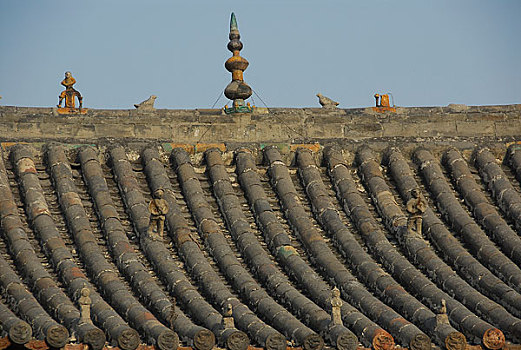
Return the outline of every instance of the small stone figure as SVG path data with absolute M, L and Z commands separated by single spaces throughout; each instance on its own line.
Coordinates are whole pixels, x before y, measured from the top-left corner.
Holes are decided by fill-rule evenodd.
M 82 106 L 82 102 L 83 98 L 79 92 L 72 87 L 77 82 L 72 76 L 71 72 L 67 71 L 64 79 L 61 83 L 67 90 L 62 91 L 59 97 L 59 102 L 57 106 L 59 108 L 61 108 L 62 101 L 65 99 L 65 108 L 70 108 L 75 109 L 75 97 L 77 97 L 79 102 L 79 109 L 81 110 Z
M 332 316 L 331 323 L 333 325 L 342 325 L 341 308 L 343 303 L 340 297 L 340 290 L 336 287 L 334 287 L 331 293 L 331 301 L 330 299 Z
M 441 305 L 436 316 L 436 326 L 438 326 L 444 324 L 449 324 L 449 319 L 448 319 L 446 303 L 445 299 L 442 299 L 441 301 Z
M 79 299 L 78 298 L 78 302 L 80 306 L 80 319 L 79 323 L 88 323 L 92 322 L 90 316 L 90 309 L 92 302 L 91 298 L 90 297 L 90 289 L 85 287 L 81 289 L 81 295 Z
M 319 101 L 320 105 L 324 108 L 336 108 L 339 104 L 339 103 L 327 97 L 322 95 L 321 93 L 317 93 L 317 95 L 316 95 L 319 99 Z
M 419 188 L 416 188 L 411 191 L 413 197 L 407 203 L 407 211 L 411 214 L 408 221 L 408 228 L 409 232 L 414 232 L 414 225 L 417 234 L 421 236 L 422 230 L 422 214 L 426 211 L 427 207 L 427 202 L 422 196 Z
M 152 95 L 148 98 L 148 99 L 138 104 L 134 104 L 135 108 L 140 111 L 153 111 L 155 110 L 154 103 L 157 97 L 158 96 Z
M 168 204 L 166 200 L 162 199 L 164 192 L 162 189 L 157 189 L 154 193 L 154 198 L 151 200 L 149 205 L 150 219 L 148 230 L 148 236 L 154 239 L 162 240 L 163 236 L 165 216 L 169 210 Z M 156 230 L 154 235 L 154 229 Z
M 233 308 L 231 304 L 226 304 L 223 308 L 223 312 L 222 325 L 224 329 L 226 329 L 235 328 L 234 324 L 233 313 Z

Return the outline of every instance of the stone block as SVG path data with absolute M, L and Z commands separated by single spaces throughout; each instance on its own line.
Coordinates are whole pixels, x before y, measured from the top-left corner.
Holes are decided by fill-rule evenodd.
M 344 138 L 351 139 L 362 139 L 379 137 L 383 136 L 383 129 L 380 124 L 375 125 L 369 124 L 362 124 L 358 125 L 346 125 L 344 128 Z
M 503 113 L 490 113 L 486 112 L 488 113 L 473 114 L 469 115 L 467 119 L 467 120 L 478 121 L 476 122 L 488 121 L 505 120 L 507 119 L 507 115 Z
M 96 138 L 96 128 L 95 124 L 83 124 L 78 127 L 78 125 L 75 134 L 74 132 L 74 137 L 77 139 L 89 139 Z
M 409 117 L 419 117 L 434 116 L 438 115 L 443 114 L 443 110 L 442 107 L 408 107 L 403 109 Z M 401 108 L 400 111 L 402 110 Z
M 133 110 L 108 110 L 100 109 L 96 110 L 90 109 L 89 112 L 89 116 L 91 116 L 99 119 L 100 118 L 128 118 L 132 116 L 136 116 L 140 118 L 141 112 L 137 112 Z
M 500 105 L 490 105 L 488 106 L 478 106 L 481 113 L 500 113 L 510 109 L 510 106 Z
M 306 138 L 318 139 L 322 139 L 341 138 L 345 137 L 343 130 L 345 124 L 341 123 L 332 123 L 330 124 L 318 124 L 312 125 L 305 127 L 306 133 Z
M 382 123 L 383 130 L 382 131 L 382 136 L 385 137 L 394 137 L 398 135 L 403 136 L 416 136 L 415 129 L 416 128 L 407 128 L 401 123 L 394 122 L 390 122 L 388 123 Z M 414 133 L 407 135 L 404 134 L 405 130 L 403 129 L 409 129 L 406 131 Z
M 127 125 L 115 124 L 109 123 L 111 124 L 95 124 L 95 128 L 96 136 L 101 137 L 137 137 L 135 133 L 141 132 L 138 130 L 134 130 L 135 126 L 133 125 Z M 143 132 L 140 133 L 143 134 Z
M 173 110 L 159 109 L 155 111 L 155 115 L 161 123 L 167 124 L 171 124 L 172 122 L 179 123 L 192 123 L 198 121 L 198 114 L 193 110 Z
M 440 121 L 436 122 L 431 122 L 417 123 L 418 136 L 423 137 L 430 137 L 453 136 L 457 136 L 457 129 L 455 121 Z
M 490 121 L 456 121 L 456 125 L 457 131 L 458 136 L 495 136 L 495 127 L 494 122 Z
M 507 121 L 499 121 L 494 123 L 495 127 L 495 136 L 498 137 L 512 136 L 516 137 L 520 137 L 521 133 L 521 123 L 518 121 L 513 122 L 511 121 L 505 120 Z
M 235 124 L 239 122 L 241 118 L 245 118 L 245 116 L 248 120 L 250 116 L 247 114 L 232 114 L 226 115 L 216 114 L 212 115 L 208 114 L 202 114 L 198 116 L 198 122 L 203 123 L 214 124 L 212 123 L 229 124 Z
M 43 135 L 47 135 L 58 138 L 64 138 L 68 135 L 73 135 L 76 128 L 82 124 L 74 123 L 64 123 L 62 122 L 48 123 L 44 121 L 37 124 L 39 132 Z
M 312 124 L 322 125 L 332 123 L 341 123 L 351 119 L 350 117 L 334 115 L 322 115 L 318 116 L 314 115 L 309 115 L 304 118 L 303 123 L 307 125 L 308 124 L 314 125 Z
M 20 123 L 15 123 L 17 132 L 23 134 L 36 134 L 40 132 L 40 127 L 39 123 L 35 123 L 19 122 Z
M 279 123 L 279 124 L 262 123 L 256 125 L 255 132 L 257 139 L 250 138 L 249 140 L 241 140 L 246 141 L 254 142 L 252 141 L 263 142 L 288 142 L 294 138 L 301 138 L 296 131 L 300 132 L 301 131 L 291 129 L 287 126 Z

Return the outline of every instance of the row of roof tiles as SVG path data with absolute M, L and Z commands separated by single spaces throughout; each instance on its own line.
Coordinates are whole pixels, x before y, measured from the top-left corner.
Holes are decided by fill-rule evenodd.
M 516 144 L 510 146 L 502 165 L 486 147 L 477 148 L 468 160 L 454 147 L 435 153 L 423 148 L 405 156 L 395 147 L 380 154 L 363 145 L 355 152 L 354 162 L 348 162 L 342 149 L 330 147 L 323 151 L 323 164 L 316 165 L 313 147 L 297 148 L 293 166 L 288 167 L 276 146 L 263 148 L 263 163 L 258 165 L 249 149 L 236 150 L 233 164 L 225 163 L 218 147 L 206 149 L 204 166 L 194 165 L 190 154 L 180 147 L 165 155 L 153 147 L 142 149 L 138 160 L 129 160 L 123 146 L 112 147 L 100 154 L 97 148 L 50 144 L 39 150 L 27 145 L 9 145 L 0 163 L 0 215 L 2 234 L 0 265 L 0 329 L 14 344 L 23 344 L 34 338 L 44 339 L 49 346 L 59 348 L 75 339 L 99 350 L 106 342 L 127 350 L 144 343 L 171 350 L 183 345 L 207 350 L 216 345 L 238 350 L 251 345 L 280 350 L 289 345 L 318 350 L 325 345 L 345 350 L 363 346 L 386 350 L 396 345 L 425 350 L 433 344 L 450 349 L 462 349 L 468 344 L 478 344 L 492 350 L 521 339 L 520 241 L 521 213 L 521 152 Z M 150 193 L 163 188 L 170 209 L 166 217 L 167 236 L 161 241 L 147 236 Z M 421 235 L 407 229 L 408 215 L 404 206 L 415 188 L 421 188 L 430 205 L 423 215 L 423 231 Z M 81 319 L 78 300 L 84 287 L 91 291 L 91 322 Z M 331 321 L 331 288 L 340 289 L 342 325 Z M 226 322 L 225 306 L 231 305 L 233 322 Z M 446 302 L 446 313 L 439 308 Z

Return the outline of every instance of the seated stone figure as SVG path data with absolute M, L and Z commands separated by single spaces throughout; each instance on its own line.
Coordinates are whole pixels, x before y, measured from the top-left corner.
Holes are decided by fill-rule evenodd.
M 77 82 L 72 76 L 71 72 L 67 71 L 64 79 L 61 83 L 67 90 L 62 91 L 59 97 L 59 102 L 57 106 L 59 108 L 61 108 L 62 102 L 65 98 L 65 108 L 75 108 L 75 97 L 77 97 L 79 102 L 79 109 L 83 108 L 82 107 L 82 102 L 83 98 L 79 92 L 72 87 Z
M 423 197 L 419 188 L 416 188 L 411 191 L 412 197 L 407 203 L 407 210 L 410 214 L 408 221 L 408 231 L 412 233 L 415 229 L 417 234 L 421 236 L 422 230 L 422 214 L 426 211 L 427 207 L 427 203 L 424 197 Z

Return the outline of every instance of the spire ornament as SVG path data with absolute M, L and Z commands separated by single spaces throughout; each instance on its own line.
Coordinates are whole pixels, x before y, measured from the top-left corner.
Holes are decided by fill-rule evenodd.
M 252 94 L 252 90 L 250 86 L 243 81 L 243 72 L 248 67 L 249 63 L 245 58 L 241 57 L 239 53 L 243 46 L 242 42 L 240 40 L 240 35 L 237 24 L 237 21 L 234 13 L 231 14 L 230 25 L 229 42 L 227 46 L 228 50 L 232 52 L 233 56 L 228 59 L 225 63 L 225 68 L 232 73 L 232 81 L 227 86 L 223 92 L 228 99 L 233 100 L 233 105 L 230 109 L 225 105 L 224 110 L 226 114 L 239 113 L 252 113 L 254 108 L 250 104 L 245 102 Z

